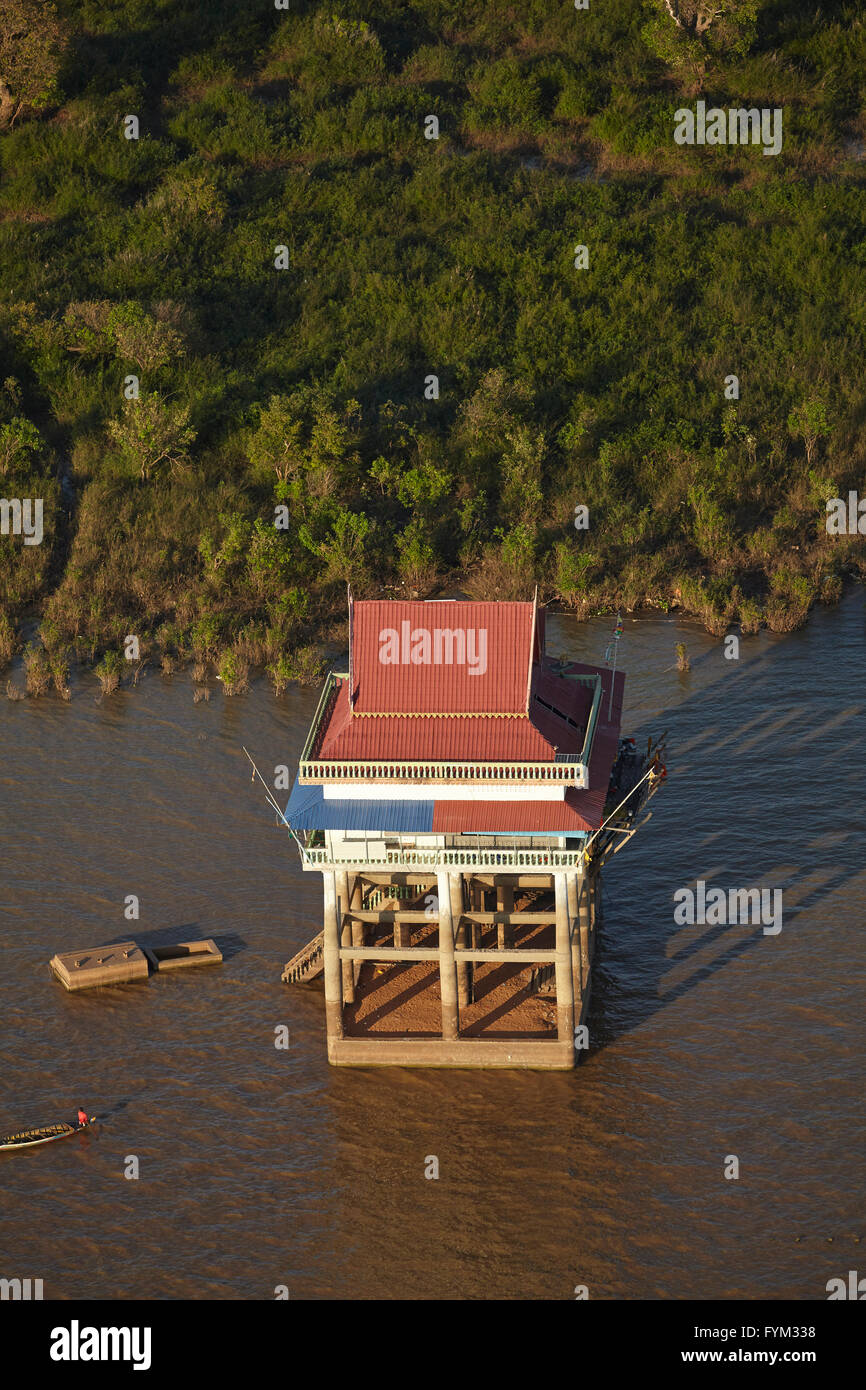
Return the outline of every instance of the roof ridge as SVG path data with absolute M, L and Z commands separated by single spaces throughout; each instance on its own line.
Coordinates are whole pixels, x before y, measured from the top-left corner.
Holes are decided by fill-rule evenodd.
M 377 719 L 403 719 L 407 718 L 418 719 L 451 719 L 455 718 L 470 719 L 478 718 L 489 719 L 530 719 L 528 711 L 421 711 L 417 710 L 401 711 L 360 711 L 356 709 L 351 712 L 354 719 L 372 718 Z

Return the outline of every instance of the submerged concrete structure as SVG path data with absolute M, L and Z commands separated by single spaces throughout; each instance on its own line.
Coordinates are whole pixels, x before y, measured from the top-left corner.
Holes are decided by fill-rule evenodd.
M 284 817 L 299 847 L 303 870 L 323 875 L 324 929 L 287 964 L 282 978 L 292 984 L 324 976 L 328 1055 L 333 1064 L 572 1068 L 577 1058 L 576 1037 L 587 1013 L 601 902 L 601 865 L 633 834 L 638 810 L 663 777 L 658 748 L 643 758 L 620 735 L 624 675 L 608 669 L 552 659 L 545 652 L 545 613 L 534 603 L 354 601 L 350 597 L 350 669 L 328 676 L 301 758 Z
M 148 980 L 152 973 L 196 966 L 222 963 L 223 956 L 212 938 L 152 947 L 131 941 L 55 955 L 49 963 L 54 974 L 69 991 L 121 984 L 137 980 Z
M 148 979 L 149 975 L 148 961 L 144 951 L 134 940 L 106 946 L 89 948 L 74 952 L 56 954 L 49 963 L 54 975 L 71 991 Z

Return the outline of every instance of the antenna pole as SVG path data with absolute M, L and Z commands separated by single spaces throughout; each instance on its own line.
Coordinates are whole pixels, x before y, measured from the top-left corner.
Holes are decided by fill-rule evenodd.
M 610 691 L 608 721 L 612 719 L 612 706 L 615 684 L 615 680 L 619 638 L 622 634 L 622 625 L 621 616 L 618 610 L 616 627 L 614 635 L 614 644 L 613 671 Z
M 287 829 L 291 831 L 291 827 L 286 819 L 284 814 L 276 802 L 272 794 L 270 789 L 262 776 L 257 766 L 245 746 L 242 746 L 245 754 L 249 760 L 254 770 L 254 776 L 258 776 L 265 790 L 267 799 L 279 818 L 283 821 Z

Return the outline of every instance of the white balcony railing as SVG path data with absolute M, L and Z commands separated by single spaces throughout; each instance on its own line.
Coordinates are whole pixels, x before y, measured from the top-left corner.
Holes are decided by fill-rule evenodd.
M 558 785 L 580 789 L 589 788 L 588 768 L 600 707 L 602 685 L 600 675 L 583 675 L 572 678 L 593 689 L 593 698 L 580 754 L 557 754 L 554 759 L 540 761 L 466 760 L 331 759 L 316 757 L 314 751 L 321 743 L 321 737 L 337 696 L 340 682 L 349 680 L 348 673 L 332 672 L 328 676 L 299 761 L 298 781 L 302 784 L 330 784 L 342 782 L 408 783 L 462 783 L 466 785 Z
M 369 782 L 403 784 L 407 782 L 436 783 L 490 784 L 504 786 L 511 784 L 552 784 L 584 788 L 588 786 L 587 766 L 580 761 L 516 762 L 399 761 L 389 760 L 303 760 L 298 767 L 300 784 L 348 783 Z
M 426 869 L 435 872 L 448 869 L 473 870 L 496 869 L 502 871 L 524 870 L 583 869 L 583 851 L 545 847 L 508 849 L 495 848 L 447 847 L 385 849 L 381 858 L 368 854 L 360 843 L 356 847 L 345 842 L 332 848 L 301 848 L 302 866 L 305 870 L 321 871 L 329 868 L 390 870 L 396 872 L 409 872 Z

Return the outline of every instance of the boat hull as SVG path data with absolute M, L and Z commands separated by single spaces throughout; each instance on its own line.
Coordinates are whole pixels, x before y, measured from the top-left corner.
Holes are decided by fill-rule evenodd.
M 77 1125 L 65 1124 L 53 1126 L 47 1126 L 6 1136 L 0 1140 L 0 1151 L 10 1151 L 38 1146 L 56 1141 L 89 1128 L 92 1122 L 84 1125 Z

